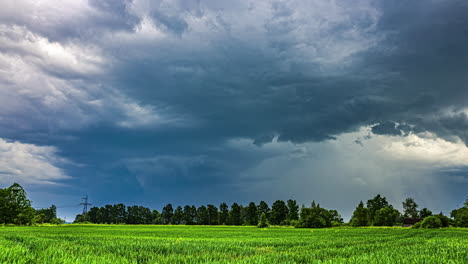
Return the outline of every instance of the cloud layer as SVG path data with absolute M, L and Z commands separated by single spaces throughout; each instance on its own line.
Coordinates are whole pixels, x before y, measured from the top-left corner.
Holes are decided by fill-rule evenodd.
M 193 0 L 161 1 L 133 0 L 105 1 L 15 1 L 5 0 L 0 11 L 0 135 L 4 146 L 28 146 L 31 152 L 48 151 L 47 159 L 31 162 L 30 170 L 18 165 L 5 165 L 9 174 L 20 179 L 32 179 L 33 170 L 39 170 L 37 184 L 59 182 L 71 175 L 76 179 L 71 185 L 77 190 L 91 193 L 101 200 L 112 200 L 114 192 L 126 193 L 125 199 L 155 199 L 157 190 L 160 200 L 190 201 L 199 196 L 198 202 L 213 200 L 236 200 L 238 196 L 256 200 L 272 194 L 282 195 L 295 194 L 303 200 L 324 199 L 334 206 L 345 207 L 350 205 L 334 204 L 329 193 L 337 192 L 356 200 L 375 192 L 385 192 L 396 200 L 403 195 L 418 195 L 429 200 L 428 192 L 438 193 L 441 208 L 460 197 L 466 184 L 465 144 L 468 127 L 468 48 L 468 4 L 463 0 L 412 2 L 370 0 L 346 1 L 279 1 L 197 1 Z M 65 173 L 57 164 L 58 156 L 84 166 L 70 166 Z M 2 158 L 4 163 L 15 159 L 17 151 L 7 151 Z M 12 176 L 1 176 L 5 185 Z M 314 189 L 317 184 L 330 187 Z

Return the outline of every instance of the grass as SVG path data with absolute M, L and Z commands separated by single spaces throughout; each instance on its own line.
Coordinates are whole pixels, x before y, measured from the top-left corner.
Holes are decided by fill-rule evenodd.
M 137 226 L 115 225 L 65 225 L 61 226 L 17 227 L 0 227 L 0 263 L 127 263 L 367 263 L 468 263 L 468 229 L 459 229 L 455 228 L 431 230 L 400 228 L 353 228 L 307 229 L 281 228 L 258 229 L 254 227 L 196 226 Z

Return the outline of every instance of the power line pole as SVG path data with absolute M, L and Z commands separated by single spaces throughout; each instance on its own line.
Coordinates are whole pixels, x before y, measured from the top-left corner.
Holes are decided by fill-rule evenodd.
M 87 195 L 84 197 L 80 199 L 85 202 L 80 203 L 80 205 L 83 205 L 83 211 L 82 215 L 85 215 L 87 213 L 88 209 L 88 205 L 91 205 L 91 203 L 88 203 L 88 195 Z

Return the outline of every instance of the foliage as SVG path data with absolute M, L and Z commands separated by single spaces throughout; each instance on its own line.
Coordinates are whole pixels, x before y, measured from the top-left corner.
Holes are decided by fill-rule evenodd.
M 374 197 L 374 198 L 367 201 L 367 205 L 369 218 L 371 224 L 374 224 L 375 216 L 378 210 L 379 210 L 385 207 L 389 206 L 389 204 L 386 199 L 387 198 L 383 197 L 379 194 Z
M 263 212 L 260 217 L 259 223 L 258 223 L 257 227 L 260 228 L 265 228 L 269 227 L 268 223 L 267 222 L 266 214 Z
M 435 216 L 429 216 L 424 219 L 419 226 L 422 228 L 441 228 L 443 224 L 439 217 Z
M 236 203 L 234 203 L 231 205 L 231 209 L 229 213 L 229 220 L 228 220 L 230 225 L 241 225 L 242 223 L 241 211 L 241 207 Z
M 273 203 L 270 214 L 269 222 L 273 225 L 280 225 L 283 221 L 287 219 L 288 213 L 289 213 L 288 208 L 285 202 L 281 200 L 278 200 Z
M 414 200 L 413 198 L 408 198 L 402 203 L 403 209 L 404 211 L 403 216 L 407 218 L 417 218 L 419 217 L 419 213 L 417 209 L 418 207 L 418 206 Z
M 290 221 L 294 220 L 298 220 L 299 218 L 299 207 L 297 204 L 296 200 L 289 199 L 287 202 L 288 212 L 288 213 L 287 219 Z
M 466 199 L 463 207 L 458 209 L 456 209 L 451 212 L 451 217 L 454 218 L 454 225 L 458 227 L 468 227 L 468 199 Z
M 369 215 L 369 211 L 368 209 L 364 207 L 364 202 L 363 204 L 362 200 L 356 208 L 351 219 L 351 225 L 355 227 L 368 226 L 370 225 Z
M 302 207 L 301 210 L 299 224 L 295 227 L 306 228 L 323 228 L 332 226 L 332 215 L 329 210 L 320 207 L 320 205 L 316 205 L 314 201 L 310 208 Z
M 254 202 L 250 202 L 248 206 L 246 207 L 246 211 L 245 224 L 248 225 L 257 225 L 259 220 L 258 217 L 258 211 L 257 207 Z
M 374 225 L 377 226 L 392 226 L 396 224 L 400 215 L 400 213 L 395 209 L 391 206 L 386 206 L 386 207 L 379 209 L 375 214 Z
M 424 208 L 420 210 L 419 213 L 419 217 L 421 218 L 425 218 L 432 215 L 432 211 L 428 210 L 430 209 Z
M 17 183 L 15 183 L 9 187 L 4 189 L 0 189 L 0 223 L 6 224 L 29 225 L 33 223 L 35 219 L 35 210 L 31 206 L 31 202 L 27 198 L 26 191 Z

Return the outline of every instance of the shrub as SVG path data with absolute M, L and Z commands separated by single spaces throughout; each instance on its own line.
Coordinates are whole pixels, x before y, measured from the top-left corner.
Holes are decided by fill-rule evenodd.
M 262 213 L 260 217 L 260 220 L 257 226 L 259 228 L 265 228 L 269 227 L 269 226 L 266 219 L 266 214 L 264 213 Z
M 439 217 L 435 216 L 428 216 L 430 217 L 426 217 L 420 224 L 421 228 L 439 228 L 443 227 L 443 224 Z

